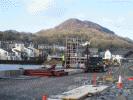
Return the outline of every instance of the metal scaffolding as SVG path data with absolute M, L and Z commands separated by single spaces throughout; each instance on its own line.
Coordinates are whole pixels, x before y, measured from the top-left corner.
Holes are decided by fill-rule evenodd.
M 66 36 L 66 67 L 69 68 L 71 66 L 72 67 L 76 66 L 77 62 L 78 64 L 81 63 L 81 55 L 79 55 L 79 49 L 80 45 L 82 42 L 82 37 L 80 40 L 77 36 L 77 38 L 67 38 Z

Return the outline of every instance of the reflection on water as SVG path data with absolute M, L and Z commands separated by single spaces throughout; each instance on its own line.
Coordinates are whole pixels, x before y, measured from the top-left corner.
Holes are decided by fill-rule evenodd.
M 21 68 L 26 69 L 30 69 L 41 68 L 43 66 L 41 65 L 25 65 L 11 64 L 0 64 L 0 70 L 12 70 Z

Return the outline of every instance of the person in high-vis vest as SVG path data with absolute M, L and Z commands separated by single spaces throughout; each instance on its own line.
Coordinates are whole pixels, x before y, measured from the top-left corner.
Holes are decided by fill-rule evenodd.
M 65 54 L 63 54 L 62 59 L 62 67 L 66 66 L 65 65 Z

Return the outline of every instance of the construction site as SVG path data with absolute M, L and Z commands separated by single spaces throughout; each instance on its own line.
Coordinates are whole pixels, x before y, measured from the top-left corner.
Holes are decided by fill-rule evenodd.
M 63 59 L 61 58 L 55 58 L 53 57 L 55 61 L 50 64 L 49 66 L 43 65 L 42 64 L 42 68 L 36 69 L 24 69 L 0 71 L 0 85 L 1 89 L 0 94 L 0 100 L 108 100 L 133 100 L 133 64 L 132 59 L 125 59 L 126 62 L 120 62 L 117 67 L 117 63 L 113 63 L 109 60 L 103 61 L 103 58 L 98 55 L 96 55 L 90 56 L 89 51 L 89 47 L 90 43 L 88 41 L 84 42 L 82 42 L 82 38 L 66 38 L 66 45 L 65 62 L 65 66 L 59 65 L 56 62 L 57 59 Z M 86 55 L 83 55 L 83 54 L 79 52 L 81 47 L 82 47 L 86 48 L 85 53 L 86 51 Z

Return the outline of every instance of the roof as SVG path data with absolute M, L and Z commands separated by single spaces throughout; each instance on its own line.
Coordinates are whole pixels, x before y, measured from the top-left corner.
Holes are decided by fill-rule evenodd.
M 98 52 L 98 48 L 89 48 L 89 51 L 92 52 L 93 51 Z
M 21 52 L 19 51 L 15 49 L 13 49 L 17 52 Z
M 104 55 L 106 51 L 102 51 L 101 53 L 100 51 L 100 55 Z
M 21 51 L 14 49 L 16 52 L 25 53 L 27 52 Z
M 125 58 L 133 58 L 133 54 L 130 55 Z
M 98 48 L 89 48 L 89 53 L 92 52 L 98 52 Z M 83 53 L 87 54 L 87 50 L 85 48 L 85 51 Z
M 33 50 L 33 49 L 29 47 L 25 49 Z
M 5 48 L 0 48 L 8 52 L 14 52 Z
M 112 55 L 124 55 L 130 52 L 130 50 L 114 50 L 110 51 Z

